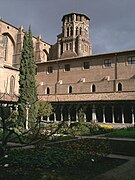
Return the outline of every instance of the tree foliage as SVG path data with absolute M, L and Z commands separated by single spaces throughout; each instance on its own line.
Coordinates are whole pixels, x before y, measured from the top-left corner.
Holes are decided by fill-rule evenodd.
M 29 26 L 29 31 L 24 34 L 23 45 L 21 56 L 20 69 L 19 90 L 19 94 L 20 94 L 18 102 L 19 102 L 19 114 L 20 122 L 22 122 L 24 124 L 26 117 L 26 105 L 29 104 L 29 115 L 30 119 L 29 119 L 31 123 L 34 122 L 35 122 L 36 113 L 35 103 L 37 100 L 37 90 L 35 76 L 36 67 L 34 59 L 34 50 L 33 45 L 31 28 Z
M 41 100 L 36 102 L 37 114 L 37 118 L 42 116 L 46 116 L 49 117 L 52 113 L 53 108 L 51 104 L 47 102 Z

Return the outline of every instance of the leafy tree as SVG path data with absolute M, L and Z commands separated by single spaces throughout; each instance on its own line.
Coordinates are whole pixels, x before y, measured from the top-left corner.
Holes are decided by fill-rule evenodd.
M 47 102 L 41 100 L 36 102 L 37 114 L 37 118 L 42 117 L 40 116 L 45 116 L 49 117 L 52 113 L 53 108 L 51 104 Z
M 4 151 L 0 153 L 3 154 L 7 149 L 7 143 L 12 140 L 13 136 L 15 139 L 16 137 L 21 140 L 21 136 L 18 136 L 23 133 L 23 129 L 22 128 L 19 124 L 17 120 L 18 116 L 18 112 L 16 110 L 12 110 L 10 107 L 6 106 L 1 106 L 0 109 L 0 126 L 1 124 L 0 128 L 0 132 L 2 137 L 1 138 L 2 143 L 0 149 L 0 151 Z
M 24 34 L 23 45 L 21 56 L 20 69 L 19 89 L 19 94 L 20 94 L 18 102 L 19 102 L 19 120 L 24 124 L 25 124 L 26 116 L 26 107 L 28 103 L 29 105 L 29 116 L 30 126 L 32 126 L 36 120 L 36 113 L 35 103 L 37 100 L 37 89 L 36 85 L 35 76 L 36 67 L 34 59 L 34 50 L 33 45 L 31 28 L 29 26 L 29 31 Z
M 84 122 L 84 110 L 81 108 L 78 113 L 78 122 L 80 123 Z

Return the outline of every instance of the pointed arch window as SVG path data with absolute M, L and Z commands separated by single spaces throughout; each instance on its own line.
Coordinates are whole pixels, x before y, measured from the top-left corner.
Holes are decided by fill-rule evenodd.
M 10 93 L 8 94 L 13 95 L 14 95 L 15 83 L 15 78 L 16 77 L 12 76 L 10 78 Z
M 68 89 L 70 95 L 72 92 L 72 86 L 69 86 L 69 91 Z
M 73 34 L 73 27 L 71 27 L 70 31 L 71 37 Z
M 4 61 L 6 61 L 7 47 L 8 39 L 7 35 L 3 35 L 2 37 L 2 41 L 4 50 Z
M 67 27 L 67 38 L 69 35 L 69 27 Z
M 92 92 L 96 92 L 96 87 L 94 83 L 91 88 Z
M 12 64 L 13 62 L 13 58 L 15 47 L 15 43 L 13 38 L 9 33 L 6 33 L 2 34 L 2 42 L 4 51 L 3 55 L 4 59 L 4 61 L 8 61 L 8 63 Z
M 120 83 L 118 83 L 118 90 L 119 92 L 122 91 L 122 84 Z

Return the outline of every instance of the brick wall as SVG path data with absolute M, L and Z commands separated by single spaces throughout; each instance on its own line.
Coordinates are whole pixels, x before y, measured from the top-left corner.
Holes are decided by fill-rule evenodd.
M 114 54 L 97 55 L 93 56 L 77 58 L 61 60 L 57 61 L 53 61 L 46 63 L 39 64 L 38 66 L 37 83 L 40 84 L 40 82 L 44 82 L 44 87 L 49 87 L 50 89 L 50 93 L 52 94 L 56 92 L 56 88 L 55 84 L 57 83 L 57 78 L 60 82 L 57 85 L 57 93 L 60 94 L 67 94 L 69 86 L 72 86 L 72 93 L 91 93 L 91 86 L 94 84 L 96 87 L 96 92 L 113 92 L 115 88 L 114 86 L 116 82 L 116 92 L 118 89 L 118 83 L 122 83 L 122 91 L 134 91 L 135 79 L 134 81 L 135 64 L 129 65 L 128 66 L 127 59 L 130 56 L 135 56 L 135 52 L 127 52 L 129 51 L 121 53 L 117 53 L 117 56 Z M 112 60 L 111 61 L 111 66 L 109 67 L 105 67 L 104 64 L 104 60 L 108 59 Z M 83 66 L 83 62 L 90 62 L 90 68 L 88 69 L 84 69 Z M 48 74 L 47 71 L 47 67 L 52 65 L 53 69 L 53 73 Z M 70 71 L 65 72 L 64 68 L 65 64 L 70 64 Z M 117 61 L 117 66 L 116 63 L 116 59 Z

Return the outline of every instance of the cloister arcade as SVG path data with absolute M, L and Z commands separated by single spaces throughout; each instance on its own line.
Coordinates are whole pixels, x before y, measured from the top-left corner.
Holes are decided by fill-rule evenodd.
M 82 109 L 83 111 L 84 116 L 84 120 L 85 122 L 89 122 L 92 120 L 94 120 L 101 123 L 117 123 L 126 124 L 126 123 L 135 125 L 135 120 L 134 114 L 135 106 L 134 102 L 117 102 L 117 104 L 115 100 L 115 102 L 87 102 L 81 103 L 83 102 L 69 103 L 62 103 L 52 104 L 54 108 L 54 110 L 53 114 L 49 117 L 42 117 L 42 120 L 44 120 L 48 122 L 55 121 L 63 121 L 77 122 L 78 120 L 79 110 Z

